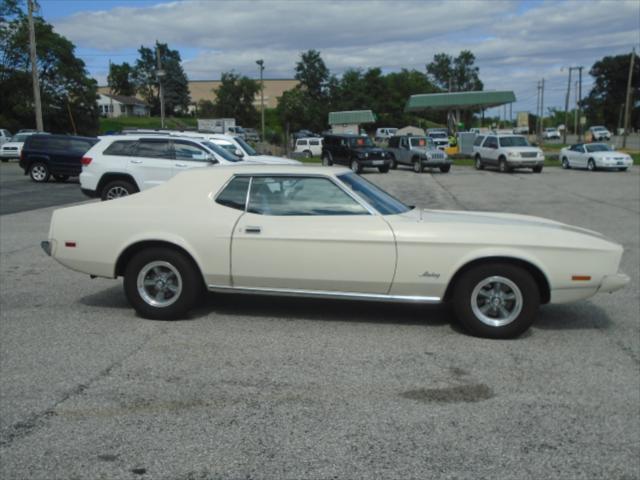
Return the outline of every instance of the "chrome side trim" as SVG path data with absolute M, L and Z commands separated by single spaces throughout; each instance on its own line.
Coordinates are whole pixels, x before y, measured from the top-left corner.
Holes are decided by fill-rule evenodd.
M 264 295 L 300 297 L 309 298 L 323 298 L 374 301 L 391 302 L 430 303 L 441 303 L 441 297 L 402 295 L 375 294 L 352 292 L 342 292 L 275 288 L 253 287 L 238 287 L 215 285 L 208 285 L 208 290 L 213 292 L 224 293 L 234 293 Z

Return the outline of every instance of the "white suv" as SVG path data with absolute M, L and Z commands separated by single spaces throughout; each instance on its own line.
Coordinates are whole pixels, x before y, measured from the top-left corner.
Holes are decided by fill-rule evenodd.
M 207 140 L 166 135 L 139 135 L 117 135 L 100 137 L 100 141 L 93 146 L 82 158 L 82 172 L 80 176 L 80 185 L 83 193 L 90 197 L 97 197 L 106 200 L 128 195 L 164 183 L 178 173 L 189 168 L 208 167 L 217 164 L 231 164 L 241 161 L 241 159 Z
M 482 170 L 487 166 L 496 166 L 502 172 L 509 172 L 516 168 L 532 168 L 534 173 L 539 173 L 542 171 L 544 162 L 544 155 L 541 149 L 530 146 L 525 137 L 517 135 L 487 134 L 489 135 L 476 137 L 473 148 L 476 169 Z

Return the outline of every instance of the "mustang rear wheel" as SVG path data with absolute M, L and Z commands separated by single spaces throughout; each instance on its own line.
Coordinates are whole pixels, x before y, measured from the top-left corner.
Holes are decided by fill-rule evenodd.
M 453 296 L 453 308 L 456 315 L 466 330 L 475 336 L 500 339 L 516 337 L 528 329 L 533 322 L 540 303 L 540 293 L 536 282 L 526 270 L 515 265 L 500 263 L 477 266 L 465 272 L 455 284 Z
M 130 261 L 126 268 L 124 278 L 124 288 L 127 298 L 138 314 L 145 318 L 164 320 L 171 320 L 181 318 L 194 306 L 203 288 L 202 280 L 191 260 L 178 251 L 167 248 L 150 248 L 135 255 Z
M 596 167 L 595 163 L 593 159 L 589 159 L 588 161 L 587 168 L 590 171 L 596 171 Z

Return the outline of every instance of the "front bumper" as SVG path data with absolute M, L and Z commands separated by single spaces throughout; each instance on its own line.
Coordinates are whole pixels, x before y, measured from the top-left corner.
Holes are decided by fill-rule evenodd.
M 544 165 L 544 159 L 530 159 L 525 160 L 515 159 L 507 159 L 507 165 L 514 168 L 524 168 L 539 167 Z
M 391 160 L 390 158 L 382 159 L 359 159 L 359 158 L 355 160 L 363 167 L 379 167 L 390 166 L 391 164 Z
M 601 292 L 610 293 L 616 291 L 625 287 L 630 281 L 630 277 L 625 274 L 619 273 L 617 274 L 604 276 L 600 286 L 597 292 Z

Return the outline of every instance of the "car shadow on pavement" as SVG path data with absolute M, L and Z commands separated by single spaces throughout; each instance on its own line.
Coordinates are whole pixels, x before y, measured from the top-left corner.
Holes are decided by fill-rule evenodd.
M 216 294 L 208 293 L 198 307 L 191 312 L 191 317 L 196 318 L 217 314 L 242 316 L 273 317 L 289 320 L 314 320 L 374 323 L 394 323 L 422 325 L 443 325 L 451 322 L 451 316 L 448 307 L 443 305 L 427 305 L 344 300 L 279 297 L 240 294 Z
M 119 283 L 114 286 L 90 295 L 85 296 L 79 299 L 79 303 L 88 306 L 105 308 L 130 309 L 133 311 L 132 308 L 128 302 L 123 291 L 122 285 Z
M 532 327 L 547 330 L 581 330 L 598 329 L 603 330 L 611 328 L 612 322 L 608 314 L 600 307 L 594 303 L 582 301 L 574 303 L 542 306 Z

